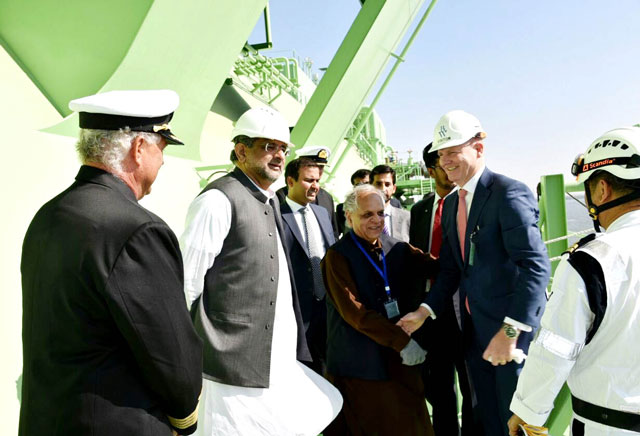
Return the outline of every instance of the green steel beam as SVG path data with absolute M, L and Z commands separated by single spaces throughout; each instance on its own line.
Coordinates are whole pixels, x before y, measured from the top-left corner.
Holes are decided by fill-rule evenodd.
M 0 43 L 59 113 L 63 116 L 71 114 L 67 104 L 71 99 L 97 92 L 115 71 L 126 55 L 152 5 L 154 0 L 116 0 L 102 1 L 68 0 L 61 2 L 45 0 L 1 0 L 0 5 Z
M 68 114 L 67 104 L 70 99 L 93 93 L 119 89 L 174 89 L 180 95 L 181 105 L 172 121 L 172 130 L 185 140 L 186 147 L 168 147 L 167 154 L 196 160 L 200 159 L 199 141 L 207 114 L 266 5 L 268 0 L 182 0 L 178 6 L 174 0 L 139 1 L 109 0 L 52 2 L 48 0 L 1 0 L 0 5 L 0 34 L 3 46 L 8 45 L 13 57 L 62 115 Z M 77 136 L 77 114 L 44 131 L 73 137 Z
M 544 241 L 547 241 L 567 235 L 567 223 L 565 197 L 565 190 L 564 179 L 562 175 L 549 175 L 541 177 L 541 186 L 540 209 L 544 218 L 541 227 L 542 234 Z M 568 247 L 568 241 L 566 239 L 547 244 L 547 250 L 550 257 L 556 257 L 561 255 Z M 554 261 L 552 264 L 552 275 L 555 270 L 559 261 Z
M 421 18 L 404 47 L 400 55 L 396 55 L 390 52 L 391 57 L 395 58 L 395 62 L 380 88 L 358 124 L 356 128 L 347 141 L 347 145 L 343 150 L 328 177 L 327 182 L 334 178 L 337 172 L 347 155 L 349 150 L 354 144 L 360 133 L 368 121 L 374 109 L 394 75 L 397 69 L 404 59 L 416 36 L 417 36 L 436 3 L 438 0 L 432 0 L 430 4 Z
M 332 163 L 335 159 L 336 151 L 384 69 L 393 52 L 409 29 L 425 0 L 367 0 L 357 16 L 292 132 L 292 142 L 299 147 L 312 144 L 323 144 L 333 151 Z
M 541 228 L 543 239 L 546 241 L 568 235 L 567 224 L 565 192 L 570 190 L 577 191 L 583 185 L 569 184 L 565 185 L 563 175 L 554 175 L 542 176 L 540 188 L 541 192 L 539 208 L 541 212 Z M 546 425 L 549 429 L 549 435 L 563 435 L 569 425 L 572 418 L 572 410 L 569 390 L 565 384 L 555 400 L 553 410 L 547 421 Z M 548 254 L 551 258 L 559 256 L 568 249 L 568 241 L 564 239 L 547 245 Z M 552 274 L 554 273 L 559 261 L 552 261 Z
M 265 31 L 265 42 L 256 44 L 250 44 L 255 50 L 268 49 L 272 48 L 273 45 L 271 37 L 271 23 L 269 9 L 269 4 L 267 3 L 265 7 L 263 16 Z

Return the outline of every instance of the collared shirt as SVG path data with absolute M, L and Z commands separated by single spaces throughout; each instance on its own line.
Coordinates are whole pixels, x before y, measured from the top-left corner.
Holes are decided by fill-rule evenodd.
M 205 274 L 213 266 L 215 258 L 220 254 L 225 239 L 229 232 L 231 225 L 231 204 L 225 194 L 216 189 L 211 189 L 196 197 L 190 206 L 187 213 L 185 230 L 180 240 L 180 244 L 183 255 L 185 274 L 185 294 L 189 307 L 203 292 Z M 272 190 L 264 190 L 249 178 L 252 183 L 267 197 L 267 201 L 276 195 Z
M 476 188 L 480 178 L 487 167 L 483 163 L 477 171 L 465 185 L 459 187 L 459 189 L 463 189 L 468 192 L 465 198 L 467 209 L 467 217 L 468 217 Z
M 393 236 L 392 228 L 392 223 L 393 219 L 391 215 L 391 209 L 393 206 L 389 203 L 385 205 L 384 212 L 384 216 L 385 224 L 384 224 L 388 231 L 390 236 Z
M 305 230 L 304 218 L 302 213 L 302 209 L 307 208 L 311 213 L 307 213 L 308 219 L 314 219 L 317 224 L 309 226 L 308 231 L 313 233 L 311 237 L 315 238 L 315 241 L 320 241 L 325 252 L 327 248 L 321 231 L 320 224 L 314 212 L 309 203 L 305 206 L 298 203 L 286 196 L 286 201 L 293 213 L 299 230 L 306 245 L 305 249 L 308 245 L 307 236 Z
M 438 193 L 434 189 L 434 202 L 431 216 L 430 220 L 429 231 L 429 241 L 428 252 L 431 252 L 432 243 L 432 239 L 433 227 L 437 208 L 438 202 L 441 198 Z M 457 192 L 458 187 L 456 187 L 451 191 L 444 197 L 445 199 L 451 195 L 455 192 Z

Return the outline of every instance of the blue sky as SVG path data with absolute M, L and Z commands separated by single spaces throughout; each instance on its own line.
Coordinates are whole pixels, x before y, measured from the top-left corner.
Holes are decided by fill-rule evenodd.
M 592 140 L 611 128 L 640 122 L 640 0 L 597 1 L 593 0 L 574 0 L 529 2 L 513 0 L 439 0 L 376 108 L 385 125 L 388 143 L 401 152 L 400 157 L 406 159 L 406 150 L 413 149 L 415 158 L 431 139 L 433 127 L 441 115 L 452 109 L 463 109 L 477 115 L 487 132 L 486 149 L 487 165 L 493 169 L 524 181 L 533 188 L 541 175 L 562 173 L 569 179 L 568 170 L 575 155 L 585 150 Z M 270 3 L 275 56 L 294 49 L 299 56 L 313 58 L 315 68 L 326 67 L 361 7 L 358 0 L 326 0 L 322 2 L 293 0 L 275 0 Z

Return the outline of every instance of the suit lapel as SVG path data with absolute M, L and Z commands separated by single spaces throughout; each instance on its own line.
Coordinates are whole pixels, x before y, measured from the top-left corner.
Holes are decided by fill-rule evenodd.
M 328 217 L 328 214 L 323 214 L 323 211 L 327 211 L 323 207 L 311 203 L 309 205 L 314 213 L 319 224 L 323 237 L 325 243 L 327 248 L 331 246 L 335 241 L 333 233 L 333 229 L 331 225 L 330 221 L 324 221 L 323 218 Z
M 306 254 L 307 248 L 296 220 L 294 214 L 288 204 L 284 203 L 281 208 L 282 212 L 282 219 L 286 222 L 295 238 L 303 249 Z
M 493 180 L 493 173 L 486 168 L 479 180 L 474 193 L 467 223 L 466 233 L 465 254 L 465 263 L 468 263 L 468 256 L 470 249 L 470 235 L 475 231 L 480 216 L 484 206 L 491 193 L 490 186 Z
M 460 249 L 460 241 L 458 236 L 457 227 L 457 213 L 459 198 L 457 191 L 451 195 L 452 210 L 449 213 L 451 217 L 450 221 L 449 219 L 450 224 L 446 230 L 448 234 L 448 238 L 452 247 L 452 251 L 455 255 L 456 260 L 460 268 L 463 269 L 464 265 L 461 254 Z M 445 212 L 443 209 L 443 216 Z
M 395 210 L 396 209 L 395 207 L 390 205 L 389 212 L 391 224 L 390 232 L 392 237 L 396 237 L 396 230 L 398 227 L 398 222 L 397 224 L 398 217 Z

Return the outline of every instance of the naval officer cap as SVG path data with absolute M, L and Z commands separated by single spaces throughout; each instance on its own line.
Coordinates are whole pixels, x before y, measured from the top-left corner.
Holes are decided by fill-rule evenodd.
M 74 111 L 79 112 L 79 127 L 84 129 L 117 130 L 128 127 L 133 131 L 156 133 L 165 138 L 168 144 L 184 145 L 170 130 L 169 123 L 179 104 L 179 95 L 173 90 L 124 90 L 122 91 L 112 91 L 81 98 L 70 101 L 69 108 Z
M 320 165 L 327 165 L 330 154 L 330 148 L 323 146 L 317 146 L 314 145 L 310 146 L 306 146 L 297 150 L 296 155 L 297 158 L 303 157 L 308 158 L 314 161 Z

